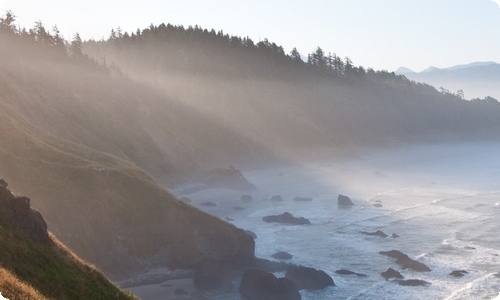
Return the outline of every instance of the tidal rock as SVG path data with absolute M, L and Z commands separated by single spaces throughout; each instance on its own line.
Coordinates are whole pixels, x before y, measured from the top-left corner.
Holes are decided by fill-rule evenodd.
M 285 278 L 276 278 L 273 274 L 258 270 L 247 270 L 243 275 L 241 281 L 239 291 L 247 300 L 300 300 L 301 296 L 297 288 L 292 280 Z
M 385 238 L 389 236 L 382 231 L 380 230 L 375 231 L 377 232 L 369 232 L 363 231 L 360 233 L 367 235 L 373 236 L 377 236 Z
M 275 253 L 272 256 L 273 258 L 283 260 L 288 260 L 293 258 L 293 255 L 292 255 L 287 252 L 280 251 Z
M 250 195 L 244 194 L 246 195 L 242 195 L 240 198 L 241 201 L 244 202 L 251 202 L 253 199 L 254 198 Z
M 397 250 L 392 250 L 390 251 L 380 251 L 379 254 L 385 255 L 394 258 L 396 258 L 396 263 L 402 267 L 403 269 L 407 269 L 408 268 L 418 272 L 428 272 L 432 270 L 429 267 L 424 264 L 412 259 L 405 254 Z
M 270 200 L 273 201 L 277 202 L 281 202 L 284 201 L 282 197 L 280 196 L 282 195 L 273 195 Z
M 210 201 L 205 202 L 201 203 L 201 205 L 209 207 L 216 207 L 217 205 L 217 204 Z
M 354 204 L 348 196 L 343 195 L 339 195 L 338 198 L 338 206 L 345 207 L 349 207 L 354 206 Z
M 257 236 L 254 232 L 249 230 L 245 230 L 245 233 L 250 236 L 254 239 L 258 238 L 257 237 Z
M 296 197 L 292 200 L 299 202 L 309 202 L 313 200 L 312 198 L 300 197 Z
M 182 289 L 178 288 L 174 291 L 174 295 L 187 295 L 188 293 L 188 292 Z
M 329 286 L 335 286 L 333 279 L 327 274 L 323 271 L 308 267 L 301 266 L 297 266 L 291 265 L 288 269 L 285 275 L 285 277 L 293 281 L 299 290 L 305 289 L 308 290 L 318 290 L 323 289 Z
M 383 207 L 383 205 L 379 203 L 376 203 L 372 205 L 375 207 L 379 207 L 377 208 Z
M 395 280 L 399 285 L 404 286 L 425 286 L 431 283 L 428 282 L 423 280 L 417 279 L 409 279 L 407 280 Z
M 355 275 L 359 277 L 367 277 L 367 275 L 365 274 L 359 273 L 344 269 L 339 269 L 341 270 L 336 270 L 335 273 L 341 275 Z
M 294 217 L 291 213 L 287 212 L 284 213 L 280 215 L 272 215 L 263 217 L 263 221 L 267 222 L 268 223 L 281 223 L 295 225 L 301 225 L 310 224 L 310 222 L 308 219 L 301 217 Z
M 398 234 L 394 233 L 392 234 L 392 238 L 399 238 L 400 236 Z
M 405 278 L 401 275 L 401 273 L 391 268 L 388 268 L 386 271 L 381 273 L 380 275 L 387 280 L 391 278 L 396 278 L 401 279 Z
M 209 171 L 205 176 L 205 183 L 210 186 L 217 187 L 221 187 L 244 191 L 249 191 L 256 190 L 255 185 L 249 182 L 243 175 L 240 170 L 237 169 L 232 166 L 228 168 L 217 168 Z
M 467 271 L 463 270 L 455 270 L 448 274 L 450 275 L 454 277 L 455 277 L 459 278 L 464 276 L 464 275 L 468 273 Z

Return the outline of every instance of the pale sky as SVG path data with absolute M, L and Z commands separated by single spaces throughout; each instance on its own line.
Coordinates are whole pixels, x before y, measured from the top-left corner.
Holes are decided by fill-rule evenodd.
M 287 53 L 295 46 L 305 56 L 319 46 L 326 52 L 331 52 L 343 57 L 347 56 L 357 65 L 392 71 L 401 66 L 420 71 L 430 66 L 442 68 L 479 61 L 494 61 L 500 63 L 500 0 L 319 0 L 307 1 L 285 0 L 162 0 L 87 0 L 83 1 L 63 0 L 0 0 L 0 11 L 2 15 L 9 9 L 17 16 L 17 23 L 30 29 L 36 20 L 41 20 L 47 29 L 56 24 L 68 41 L 78 31 L 83 39 L 108 37 L 111 29 L 119 27 L 128 32 L 147 27 L 151 24 L 170 23 L 176 25 L 199 25 L 203 28 L 221 30 L 231 35 L 248 36 L 256 42 L 265 38 L 284 47 Z

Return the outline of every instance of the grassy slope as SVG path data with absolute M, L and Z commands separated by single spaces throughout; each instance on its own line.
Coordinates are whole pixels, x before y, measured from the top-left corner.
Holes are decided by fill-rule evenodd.
M 98 271 L 81 260 L 72 253 L 51 234 L 51 242 L 47 246 L 34 241 L 21 232 L 14 231 L 0 224 L 0 290 L 3 296 L 11 300 L 22 299 L 135 299 L 132 295 L 120 290 L 112 284 Z

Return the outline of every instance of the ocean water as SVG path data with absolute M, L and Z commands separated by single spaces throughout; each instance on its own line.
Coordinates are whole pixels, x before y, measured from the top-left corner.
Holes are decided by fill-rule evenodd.
M 453 145 L 425 146 L 366 151 L 357 158 L 341 162 L 319 163 L 292 168 L 244 172 L 246 178 L 259 188 L 253 193 L 252 210 L 249 214 L 235 213 L 228 216 L 236 226 L 256 232 L 256 256 L 269 259 L 276 251 L 287 251 L 295 257 L 289 262 L 325 270 L 334 280 L 335 286 L 316 292 L 301 291 L 302 299 L 494 299 L 500 293 L 500 144 Z M 394 249 L 400 251 L 430 267 L 433 271 L 424 273 L 400 269 L 393 259 L 377 253 Z M 300 226 L 264 223 L 262 216 L 286 212 L 310 219 L 312 224 Z M 407 279 L 421 279 L 431 283 L 423 287 L 403 287 L 379 275 L 390 267 L 397 270 Z M 348 195 L 356 205 L 348 210 L 337 207 L 338 194 Z M 398 238 L 363 235 L 361 231 L 373 232 L 380 229 L 389 235 L 396 233 Z M 334 272 L 341 268 L 368 275 L 364 277 L 339 275 Z M 461 279 L 448 275 L 455 270 L 468 271 Z M 277 204 L 268 200 L 273 195 L 280 195 L 286 200 Z M 295 196 L 314 198 L 311 202 L 293 202 Z M 218 295 L 219 299 L 230 299 L 236 295 Z M 203 191 L 198 196 L 203 198 Z

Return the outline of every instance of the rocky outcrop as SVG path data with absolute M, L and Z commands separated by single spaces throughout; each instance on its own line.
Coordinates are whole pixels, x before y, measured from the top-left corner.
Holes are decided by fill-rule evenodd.
M 49 241 L 49 238 L 47 230 L 47 225 L 40 213 L 30 207 L 30 199 L 26 197 L 21 197 L 13 195 L 9 189 L 7 189 L 8 184 L 2 179 L 0 179 L 0 222 L 5 223 L 6 225 L 23 232 L 33 239 L 39 242 L 45 243 Z
M 244 202 L 251 202 L 253 199 L 254 198 L 250 195 L 244 194 L 246 195 L 242 195 L 240 198 L 241 201 Z
M 457 278 L 463 277 L 464 275 L 468 273 L 467 271 L 463 270 L 456 270 L 452 271 L 449 275 Z
M 341 275 L 354 275 L 360 277 L 367 277 L 367 275 L 365 274 L 359 273 L 344 269 L 339 269 L 341 270 L 336 270 L 335 273 Z
M 425 286 L 431 283 L 428 282 L 423 280 L 417 279 L 409 279 L 407 280 L 395 280 L 399 285 L 404 286 Z
M 397 250 L 392 250 L 390 251 L 380 251 L 379 254 L 385 255 L 394 258 L 396 258 L 396 263 L 402 267 L 403 269 L 407 269 L 408 268 L 418 272 L 428 272 L 432 270 L 429 267 L 424 264 L 412 259 L 405 254 Z
M 272 201 L 279 202 L 283 202 L 284 200 L 281 195 L 273 195 L 270 200 Z
M 377 232 L 369 232 L 363 231 L 360 233 L 367 235 L 373 236 L 377 236 L 385 238 L 389 236 L 382 231 L 380 230 L 375 231 Z
M 293 255 L 292 255 L 287 252 L 280 251 L 275 253 L 272 256 L 273 258 L 283 260 L 288 260 L 293 258 Z
M 310 222 L 308 219 L 301 217 L 294 217 L 291 213 L 287 212 L 284 213 L 280 215 L 272 215 L 263 217 L 263 221 L 267 222 L 268 223 L 279 223 L 295 225 L 303 225 L 310 224 Z
M 347 196 L 343 195 L 339 195 L 338 198 L 338 206 L 343 207 L 349 207 L 354 206 L 354 204 L 351 199 Z
M 285 277 L 293 281 L 299 290 L 305 289 L 308 290 L 318 290 L 323 289 L 329 286 L 335 286 L 333 279 L 327 274 L 323 271 L 308 267 L 301 266 L 297 266 L 291 265 L 288 269 L 285 275 Z
M 277 278 L 272 274 L 264 271 L 251 269 L 245 272 L 242 277 L 239 289 L 239 292 L 243 295 L 246 300 L 300 300 L 301 296 L 293 281 L 287 278 Z
M 311 202 L 313 199 L 312 198 L 302 197 L 296 197 L 292 200 L 299 202 Z
M 243 175 L 240 170 L 237 169 L 232 166 L 228 168 L 218 168 L 210 170 L 206 175 L 204 180 L 207 185 L 214 187 L 222 187 L 227 188 L 244 191 L 249 191 L 256 190 L 255 185 L 249 182 Z
M 401 273 L 391 268 L 389 268 L 384 272 L 383 272 L 380 274 L 383 278 L 387 280 L 393 278 L 402 279 L 404 278 L 402 274 L 401 276 Z
M 208 202 L 204 202 L 199 205 L 210 207 L 217 207 L 217 204 L 210 201 L 206 201 Z
M 250 236 L 253 238 L 251 239 L 256 239 L 257 237 L 257 236 L 254 232 L 249 230 L 245 230 L 245 233 Z

